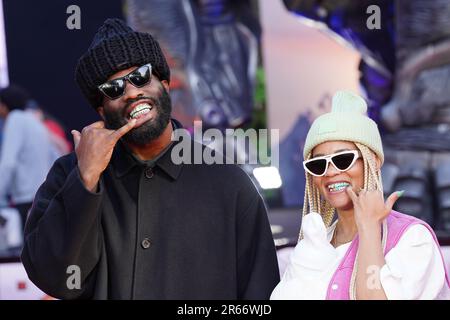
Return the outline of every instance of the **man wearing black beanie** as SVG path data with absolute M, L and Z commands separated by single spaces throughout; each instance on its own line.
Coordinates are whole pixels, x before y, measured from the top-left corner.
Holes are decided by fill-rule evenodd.
M 178 142 L 171 139 L 173 130 L 181 127 L 180 123 L 171 118 L 171 103 L 169 95 L 170 70 L 158 43 L 151 35 L 134 31 L 119 19 L 108 19 L 98 31 L 88 51 L 80 58 L 76 70 L 76 81 L 91 106 L 96 109 L 102 119 L 79 132 L 73 129 L 75 152 L 57 160 L 36 195 L 25 230 L 25 243 L 22 255 L 22 261 L 31 280 L 47 294 L 64 299 L 267 299 L 279 280 L 279 275 L 274 245 L 263 200 L 247 175 L 236 165 L 176 164 L 172 161 L 171 152 Z

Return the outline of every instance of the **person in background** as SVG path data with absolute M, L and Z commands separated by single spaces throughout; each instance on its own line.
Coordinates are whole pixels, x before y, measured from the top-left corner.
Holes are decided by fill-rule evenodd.
M 58 120 L 47 112 L 34 100 L 29 100 L 26 106 L 26 110 L 30 112 L 38 119 L 43 122 L 49 133 L 53 148 L 52 149 L 52 162 L 56 161 L 60 157 L 67 154 L 72 151 L 72 143 L 67 139 L 64 127 Z
M 20 213 L 23 227 L 24 226 L 28 211 L 32 204 L 35 194 L 39 187 L 43 182 L 51 166 L 51 144 L 48 132 L 43 123 L 27 112 L 23 110 L 29 100 L 29 94 L 22 88 L 16 85 L 11 85 L 0 90 L 0 118 L 4 119 L 3 138 L 0 154 L 0 206 L 14 206 Z
M 281 281 L 271 295 L 271 299 L 389 300 L 394 299 L 408 300 L 417 299 L 450 299 L 450 282 L 436 236 L 430 226 L 415 217 L 392 210 L 395 201 L 402 195 L 401 191 L 393 193 L 384 201 L 380 169 L 384 160 L 381 137 L 376 123 L 367 116 L 367 105 L 362 97 L 347 91 L 338 91 L 332 99 L 332 111 L 317 118 L 312 124 L 305 142 L 303 163 L 305 171 L 306 183 L 300 241 L 295 248 Z

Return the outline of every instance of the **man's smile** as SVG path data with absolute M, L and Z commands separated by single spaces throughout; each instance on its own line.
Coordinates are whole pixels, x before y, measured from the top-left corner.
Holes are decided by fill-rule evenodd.
M 129 117 L 129 119 L 138 119 L 149 112 L 154 108 L 147 103 L 142 103 L 138 105 L 130 112 Z

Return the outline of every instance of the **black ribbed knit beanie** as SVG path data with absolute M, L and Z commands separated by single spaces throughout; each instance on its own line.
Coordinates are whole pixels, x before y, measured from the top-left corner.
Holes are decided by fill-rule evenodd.
M 149 63 L 151 63 L 153 72 L 158 75 L 159 80 L 166 80 L 170 83 L 170 71 L 167 62 L 157 41 L 149 34 L 134 31 L 120 19 L 115 18 L 113 19 L 107 19 L 97 32 L 87 52 L 79 59 L 75 72 L 75 79 L 82 92 L 92 107 L 97 108 L 102 104 L 103 97 L 97 87 L 106 81 L 110 76 L 119 71 L 135 66 L 140 66 Z

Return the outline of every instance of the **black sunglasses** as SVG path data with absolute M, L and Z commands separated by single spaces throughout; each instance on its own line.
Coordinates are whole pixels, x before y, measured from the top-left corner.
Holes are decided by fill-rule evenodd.
M 119 78 L 113 79 L 98 86 L 98 89 L 108 98 L 112 100 L 116 99 L 120 97 L 124 94 L 127 80 L 135 87 L 142 87 L 151 81 L 152 67 L 150 63 L 137 68 L 128 74 L 124 76 Z
M 308 160 L 303 161 L 304 170 L 314 176 L 323 176 L 326 172 L 330 161 L 336 169 L 341 172 L 346 171 L 351 168 L 356 161 L 360 157 L 359 150 L 349 150 L 325 156 L 318 157 Z

